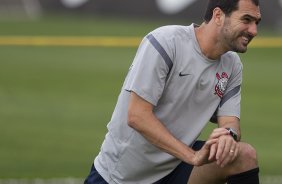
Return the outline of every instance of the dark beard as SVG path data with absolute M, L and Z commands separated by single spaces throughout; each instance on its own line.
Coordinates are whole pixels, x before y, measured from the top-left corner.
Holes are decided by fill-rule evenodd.
M 250 43 L 253 38 L 253 36 L 245 32 L 242 32 L 238 34 L 232 34 L 232 32 L 227 28 L 222 32 L 223 36 L 223 40 L 225 43 L 227 50 L 232 51 L 239 53 L 245 53 L 247 51 L 247 47 L 249 43 Z M 246 37 L 248 39 L 248 43 L 241 43 L 240 39 L 242 39 L 242 37 Z
M 222 44 L 225 45 L 227 49 L 227 50 L 236 52 L 241 53 L 245 53 L 247 50 L 247 46 L 251 41 L 253 38 L 253 36 L 245 32 L 237 33 L 239 34 L 234 34 L 234 33 L 230 27 L 230 25 L 231 27 L 229 19 L 224 22 L 224 27 L 221 31 L 222 36 L 223 34 L 223 40 L 221 41 L 226 42 Z M 247 44 L 243 44 L 243 46 L 242 47 L 242 43 L 239 43 L 239 39 L 242 37 L 246 37 L 249 40 Z
M 240 47 L 238 42 L 238 46 L 235 42 L 237 41 L 235 40 L 232 42 L 231 42 L 230 46 L 232 51 L 240 53 L 245 53 L 247 51 L 247 47 L 250 42 L 252 41 L 253 37 L 253 36 L 247 33 L 241 33 L 241 34 L 237 36 L 237 40 L 238 39 L 242 37 L 246 37 L 248 39 L 248 43 L 246 44 L 244 44 L 244 49 L 241 45 Z

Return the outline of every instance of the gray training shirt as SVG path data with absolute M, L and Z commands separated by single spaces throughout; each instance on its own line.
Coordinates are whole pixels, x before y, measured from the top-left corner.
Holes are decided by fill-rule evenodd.
M 132 65 L 125 80 L 110 122 L 107 126 L 108 132 L 102 145 L 100 153 L 95 159 L 94 164 L 97 170 L 106 181 L 111 184 L 149 184 L 157 181 L 171 172 L 181 161 L 173 156 L 166 153 L 151 144 L 139 133 L 128 126 L 127 121 L 128 104 L 131 90 L 147 101 L 154 105 L 154 112 L 156 116 L 173 135 L 187 145 L 191 146 L 217 109 L 217 116 L 235 116 L 240 118 L 240 88 L 242 77 L 242 65 L 239 56 L 233 52 L 228 52 L 221 56 L 220 60 L 210 60 L 203 55 L 197 42 L 194 29 L 195 25 L 193 24 L 189 26 L 165 26 L 157 29 L 148 34 L 142 41 L 137 52 Z

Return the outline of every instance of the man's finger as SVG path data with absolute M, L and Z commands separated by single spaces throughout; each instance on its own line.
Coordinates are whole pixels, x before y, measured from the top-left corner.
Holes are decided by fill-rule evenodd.
M 232 157 L 231 162 L 233 162 L 236 158 L 238 156 L 239 150 L 239 146 L 236 146 L 234 149 L 234 153 Z
M 216 160 L 217 158 L 218 162 L 221 157 L 225 147 L 225 139 L 219 139 L 217 149 L 216 156 Z
M 233 155 L 235 150 L 234 151 L 235 146 L 233 146 L 233 140 L 234 141 L 230 136 L 228 137 L 223 138 L 225 139 L 225 144 L 224 149 L 222 153 L 221 158 L 219 158 L 221 161 L 227 157 L 230 157 L 230 155 Z M 233 147 L 233 150 L 232 148 Z
M 223 128 L 219 128 L 221 129 L 216 129 L 211 133 L 209 138 L 212 139 L 218 138 L 223 135 L 228 135 L 229 134 L 228 130 L 227 130 Z
M 212 146 L 211 144 L 210 151 L 210 152 L 208 160 L 211 161 L 215 159 L 216 152 L 217 148 L 217 144 L 213 144 Z

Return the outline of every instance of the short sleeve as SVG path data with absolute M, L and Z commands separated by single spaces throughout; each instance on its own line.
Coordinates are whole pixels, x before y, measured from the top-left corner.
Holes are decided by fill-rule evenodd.
M 133 63 L 125 80 L 124 89 L 128 91 L 132 91 L 147 101 L 156 106 L 163 92 L 166 80 L 168 74 L 170 69 L 165 59 L 170 60 L 171 62 L 171 58 L 167 48 L 164 48 L 162 43 L 166 42 L 166 40 L 159 36 L 157 40 L 152 34 L 148 34 L 142 41 L 139 47 L 135 57 Z
M 237 54 L 233 54 L 233 58 L 234 64 L 232 69 L 232 73 L 229 80 L 227 87 L 227 89 L 221 100 L 220 104 L 217 111 L 217 116 L 234 116 L 240 118 L 240 113 L 241 93 L 242 73 L 243 67 L 241 61 L 238 55 Z

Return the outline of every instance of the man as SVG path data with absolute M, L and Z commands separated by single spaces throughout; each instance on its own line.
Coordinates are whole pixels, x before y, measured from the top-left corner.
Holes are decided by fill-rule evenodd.
M 199 26 L 193 24 L 189 26 L 166 26 L 155 30 L 146 36 L 141 43 L 129 72 L 126 78 L 111 120 L 108 126 L 108 132 L 102 145 L 100 154 L 96 157 L 89 176 L 85 181 L 86 184 L 116 184 L 148 184 L 152 183 L 161 184 L 165 183 L 172 184 L 218 184 L 222 183 L 237 184 L 259 184 L 256 151 L 249 144 L 240 142 L 240 87 L 242 79 L 242 64 L 236 52 L 244 53 L 247 49 L 247 45 L 257 33 L 257 26 L 261 18 L 258 0 L 209 0 L 204 23 Z M 213 115 L 218 124 L 218 128 L 214 129 L 206 142 L 196 141 L 203 128 Z

